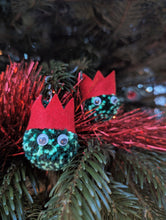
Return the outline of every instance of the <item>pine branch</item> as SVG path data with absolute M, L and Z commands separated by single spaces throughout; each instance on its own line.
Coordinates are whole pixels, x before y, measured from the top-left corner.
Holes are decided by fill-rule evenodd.
M 27 164 L 20 163 L 18 164 L 12 164 L 5 175 L 4 176 L 2 183 L 0 187 L 0 199 L 1 203 L 0 210 L 2 219 L 7 219 L 17 220 L 15 219 L 21 220 L 25 218 L 25 214 L 24 205 L 25 201 L 27 200 L 30 205 L 33 203 L 33 199 L 31 194 L 32 192 L 36 194 L 37 194 L 37 185 L 36 180 L 33 175 L 31 170 L 28 168 L 27 170 Z M 33 191 L 29 189 L 29 186 L 27 186 L 27 181 L 29 182 L 33 190 Z
M 143 15 L 141 12 L 142 8 L 142 4 L 146 1 L 142 0 L 129 0 L 123 1 L 117 0 L 119 1 L 114 1 L 110 2 L 102 1 L 104 2 L 98 1 L 95 2 L 91 1 L 87 1 L 76 3 L 72 3 L 72 11 L 74 15 L 77 19 L 82 19 L 87 20 L 89 21 L 89 25 L 91 28 L 86 29 L 86 33 L 95 29 L 95 26 L 97 26 L 101 29 L 107 30 L 112 32 L 114 38 L 118 35 L 125 37 L 132 33 L 133 35 L 133 28 L 138 26 L 140 22 L 143 17 Z M 80 14 L 82 15 L 80 18 Z M 85 12 L 87 13 L 82 13 Z M 93 20 L 93 25 L 92 23 Z M 132 20 L 132 25 L 131 23 Z
M 62 62 L 59 62 L 51 59 L 48 65 L 45 61 L 42 65 L 43 67 L 41 73 L 42 75 L 47 76 L 46 79 L 44 88 L 42 93 L 44 98 L 48 99 L 54 95 L 55 93 L 59 94 L 62 91 L 70 91 L 73 87 L 76 81 L 76 77 L 77 77 L 75 72 L 77 69 L 78 68 L 74 68 L 74 70 L 70 70 L 69 65 Z
M 121 171 L 119 174 L 118 179 L 123 179 L 130 188 L 132 193 L 134 193 L 139 200 L 140 204 L 142 204 L 142 208 L 144 209 L 144 217 L 148 217 L 145 219 L 155 219 L 160 217 L 160 219 L 164 219 L 166 214 L 165 202 L 165 198 L 164 196 L 166 191 L 165 184 L 166 174 L 165 166 L 166 168 L 165 153 L 159 153 L 148 151 L 144 151 L 137 149 L 132 149 L 130 153 L 124 152 L 123 150 L 119 150 L 117 154 L 116 160 L 114 161 L 114 165 L 116 172 Z
M 100 166 L 103 165 L 104 165 L 104 159 L 101 153 L 94 150 L 96 157 L 94 157 L 93 161 L 90 161 L 91 156 L 92 152 L 85 151 L 85 152 L 80 161 L 75 161 L 71 163 L 61 176 L 56 185 L 53 189 L 50 195 L 51 197 L 50 201 L 46 204 L 47 210 L 41 214 L 41 219 L 51 218 L 60 219 L 82 219 L 84 215 L 89 219 L 101 219 L 101 214 L 99 210 L 101 206 L 100 197 L 94 187 L 100 192 L 103 186 L 109 195 L 111 192 L 108 186 L 109 180 L 107 176 L 104 172 L 100 172 L 104 170 Z M 107 199 L 107 208 L 109 207 Z M 99 161 L 102 164 L 98 165 Z
M 71 163 L 64 171 L 57 183 L 52 190 L 50 194 L 50 199 L 45 206 L 47 209 L 41 213 L 39 219 L 69 219 L 74 220 L 79 219 L 94 220 L 101 220 L 104 216 L 116 219 L 119 219 L 119 215 L 124 218 L 129 215 L 133 216 L 137 216 L 137 198 L 126 190 L 128 187 L 120 183 L 115 181 L 107 175 L 104 169 L 106 162 L 106 158 L 98 148 L 91 148 L 90 150 L 86 150 L 79 161 L 77 160 L 72 161 Z M 120 206 L 116 205 L 120 203 Z
M 153 220 L 157 218 L 158 219 L 165 220 L 166 216 L 166 214 L 164 210 L 157 207 L 156 206 L 150 196 L 149 197 L 145 197 L 144 193 L 143 191 L 139 191 L 139 190 L 135 184 L 131 181 L 130 180 L 129 185 L 130 188 L 137 197 L 139 200 L 140 205 L 142 206 L 141 209 L 143 209 L 142 215 L 145 219 L 149 220 Z
M 112 219 L 127 219 L 125 220 L 134 219 L 141 219 L 141 217 L 139 214 L 139 212 L 141 208 L 138 203 L 137 204 L 138 199 L 134 194 L 130 193 L 129 192 L 129 188 L 128 186 L 116 181 L 112 178 L 111 181 L 110 186 L 112 193 L 111 198 L 113 202 L 112 206 L 112 210 L 111 215 Z
M 46 199 L 44 195 L 43 197 L 43 193 L 39 194 L 37 196 L 33 196 L 34 203 L 33 203 L 30 207 L 28 203 L 25 204 L 26 220 L 36 220 L 38 217 L 42 209 L 43 205 L 43 203 L 45 200 Z

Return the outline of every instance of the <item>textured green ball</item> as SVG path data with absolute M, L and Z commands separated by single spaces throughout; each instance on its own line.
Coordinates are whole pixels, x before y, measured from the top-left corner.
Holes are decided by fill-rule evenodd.
M 62 169 L 65 165 L 69 163 L 71 160 L 76 154 L 79 147 L 77 136 L 76 134 L 66 130 L 50 129 L 30 129 L 25 132 L 23 139 L 23 148 L 25 152 L 25 155 L 29 161 L 37 167 L 44 170 L 58 170 Z M 62 140 L 58 143 L 60 135 L 61 136 L 65 136 L 67 139 Z M 43 138 L 40 138 L 42 134 Z M 61 141 L 63 145 L 62 147 L 61 145 Z
M 119 100 L 116 96 L 112 94 L 113 95 L 102 95 L 90 98 L 85 101 L 84 106 L 84 111 L 87 112 L 85 111 L 95 110 L 94 114 L 91 117 L 91 118 L 95 116 L 95 117 L 94 121 L 98 121 L 100 120 L 105 121 L 110 119 L 116 114 L 118 109 L 119 109 L 120 105 L 120 101 Z

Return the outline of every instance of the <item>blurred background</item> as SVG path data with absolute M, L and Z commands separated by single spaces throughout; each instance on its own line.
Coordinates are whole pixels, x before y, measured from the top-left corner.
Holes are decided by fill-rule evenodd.
M 108 74 L 114 69 L 116 70 L 117 92 L 127 109 L 135 107 L 154 108 L 155 113 L 159 113 L 165 109 L 166 105 L 166 0 L 62 0 L 0 0 L 0 71 L 5 70 L 6 66 L 10 61 L 20 62 L 22 59 L 39 61 L 44 66 L 50 66 L 49 70 L 54 67 L 51 64 L 58 61 L 69 64 L 71 70 L 74 70 L 76 74 L 81 70 L 93 77 L 97 69 L 102 71 L 104 75 Z

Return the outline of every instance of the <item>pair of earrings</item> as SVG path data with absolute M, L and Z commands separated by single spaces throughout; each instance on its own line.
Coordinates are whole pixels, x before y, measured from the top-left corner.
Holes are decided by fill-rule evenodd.
M 59 170 L 61 169 L 70 162 L 72 158 L 76 155 L 79 147 L 78 139 L 75 128 L 74 115 L 74 99 L 72 98 L 64 108 L 57 95 L 55 94 L 48 105 L 45 108 L 42 103 L 42 96 L 40 95 L 33 105 L 31 110 L 31 114 L 28 126 L 23 137 L 23 148 L 26 156 L 28 160 L 37 167 L 44 170 Z M 115 71 L 114 71 L 105 78 L 99 70 L 97 72 L 93 80 L 88 77 L 87 75 L 83 74 L 79 84 L 82 105 L 85 112 L 89 111 L 94 110 L 93 116 L 95 119 L 95 121 L 102 120 L 106 120 L 110 119 L 114 115 L 115 115 L 120 105 L 119 100 L 115 95 L 116 94 Z

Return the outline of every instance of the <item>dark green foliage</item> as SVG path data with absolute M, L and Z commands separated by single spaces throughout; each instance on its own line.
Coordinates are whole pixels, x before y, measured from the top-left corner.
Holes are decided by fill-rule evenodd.
M 137 198 L 132 194 L 128 192 L 128 186 L 116 181 L 110 176 L 105 172 L 104 168 L 106 164 L 106 158 L 99 149 L 95 147 L 85 151 L 81 157 L 82 158 L 77 158 L 73 161 L 68 166 L 60 177 L 57 183 L 53 188 L 50 194 L 50 200 L 45 206 L 47 209 L 40 214 L 40 219 L 72 219 L 74 220 L 79 219 L 83 219 L 88 220 L 94 219 L 98 220 L 106 218 L 110 215 L 110 219 L 116 217 L 116 219 L 121 219 L 118 217 L 123 217 L 125 220 L 125 216 L 137 216 L 137 211 L 139 207 L 137 205 Z
M 41 74 L 44 74 L 42 75 L 47 76 L 47 80 L 45 81 L 49 84 L 51 82 L 52 82 L 51 87 L 56 93 L 61 89 L 70 90 L 74 85 L 76 81 L 76 75 L 74 75 L 74 73 L 76 74 L 77 67 L 76 69 L 71 69 L 71 67 L 67 64 L 59 61 L 51 60 L 50 60 L 48 65 L 46 62 L 43 62 L 42 65 L 42 69 Z M 46 83 L 46 88 L 44 89 L 47 89 L 47 85 Z
M 166 161 L 165 153 L 159 153 L 131 148 L 131 152 L 120 150 L 108 145 L 99 148 L 98 144 L 91 143 L 86 151 L 77 155 L 73 161 L 64 169 L 62 174 L 60 172 L 57 183 L 53 187 L 50 194 L 50 198 L 45 205 L 45 209 L 41 208 L 47 199 L 47 195 L 43 193 L 36 197 L 33 191 L 27 184 L 27 177 L 35 190 L 36 186 L 35 180 L 29 167 L 25 168 L 22 164 L 19 169 L 16 165 L 12 165 L 5 176 L 1 186 L 1 216 L 8 220 L 12 215 L 11 219 L 24 219 L 24 215 L 29 220 L 39 219 L 43 220 L 47 219 L 88 220 L 120 220 L 137 220 L 141 219 L 150 220 L 154 220 L 158 219 L 165 220 L 166 216 L 165 197 Z M 29 206 L 26 201 L 31 202 L 31 209 Z M 38 176 L 42 185 L 43 180 Z M 23 216 L 19 217 L 20 212 Z M 54 178 L 57 178 L 54 172 Z M 19 209 L 17 209 L 19 203 Z
M 41 74 L 44 76 L 46 76 L 45 85 L 42 93 L 43 95 L 43 102 L 44 106 L 47 106 L 49 98 L 50 99 L 56 93 L 60 93 L 60 95 L 61 90 L 63 95 L 64 91 L 70 91 L 74 88 L 73 87 L 76 82 L 77 75 L 76 74 L 77 67 L 74 68 L 76 69 L 70 69 L 72 68 L 68 64 L 61 62 L 56 62 L 55 60 L 51 60 L 49 63 L 49 64 L 45 62 L 42 63 L 42 69 Z
M 8 62 L 7 54 L 17 61 L 22 58 L 24 53 L 27 53 L 29 57 L 46 61 L 53 59 L 60 60 L 67 63 L 74 62 L 76 66 L 80 62 L 85 64 L 84 60 L 91 60 L 91 65 L 94 72 L 89 72 L 89 75 L 93 75 L 96 69 L 100 68 L 105 74 L 114 68 L 120 71 L 119 75 L 126 81 L 130 83 L 126 76 L 126 72 L 130 76 L 138 76 L 146 79 L 146 74 L 143 67 L 150 67 L 153 71 L 156 77 L 160 76 L 165 69 L 165 62 L 166 52 L 165 39 L 166 11 L 165 1 L 161 0 L 116 0 L 112 1 L 104 0 L 89 1 L 74 0 L 55 1 L 53 0 L 28 0 L 23 2 L 22 0 L 13 0 L 9 1 L 5 0 L 0 3 L 1 14 L 0 37 L 3 54 L 0 58 L 1 63 Z
M 148 151 L 136 149 L 131 149 L 133 150 L 129 153 L 123 150 L 119 150 L 116 155 L 113 168 L 115 173 L 117 173 L 116 178 L 117 181 L 121 181 L 129 186 L 130 192 L 134 193 L 137 197 L 141 206 L 142 206 L 145 219 L 165 219 L 166 217 L 165 195 L 166 191 L 165 185 L 166 173 L 166 153 L 159 153 Z
M 24 205 L 26 201 L 28 202 L 30 207 L 33 203 L 33 193 L 37 194 L 37 184 L 35 178 L 32 173 L 32 169 L 30 167 L 26 169 L 26 165 L 21 164 L 12 164 L 3 178 L 0 189 L 0 208 L 1 216 L 3 220 L 11 220 L 9 219 L 16 220 L 21 220 L 25 219 L 26 213 L 25 208 L 24 210 Z M 26 184 L 29 183 L 28 185 Z

